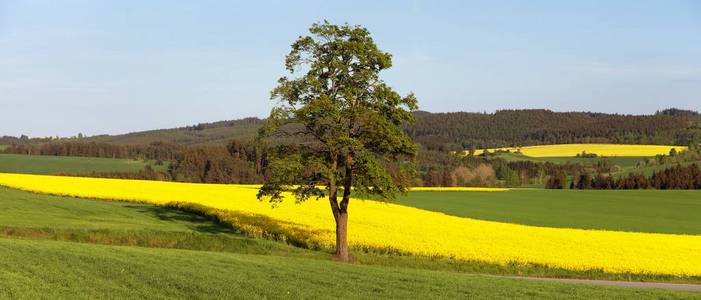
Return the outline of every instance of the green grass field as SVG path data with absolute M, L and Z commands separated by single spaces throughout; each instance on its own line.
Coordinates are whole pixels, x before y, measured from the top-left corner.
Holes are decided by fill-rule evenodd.
M 65 229 L 82 229 L 86 230 L 95 229 L 120 230 L 124 231 L 129 230 L 171 231 L 180 232 L 225 232 L 231 230 L 223 226 L 215 224 L 201 217 L 161 207 L 135 203 L 112 201 L 92 201 L 67 197 L 51 196 L 31 193 L 7 188 L 0 186 L 0 226 Z
M 311 298 L 332 299 L 342 298 L 365 299 L 388 298 L 421 299 L 562 299 L 694 299 L 698 294 L 647 289 L 639 290 L 485 277 L 444 272 L 335 263 L 331 261 L 284 257 L 181 250 L 91 245 L 49 241 L 25 241 L 0 239 L 0 250 L 3 254 L 0 275 L 0 297 L 18 299 L 55 298 L 88 299 L 107 297 L 113 298 L 242 299 L 262 298 L 287 299 Z
M 649 177 L 653 172 L 660 171 L 676 165 L 674 164 L 668 164 L 646 167 L 637 167 L 638 162 L 645 160 L 647 157 L 610 157 L 588 158 L 564 157 L 530 157 L 514 153 L 499 153 L 494 156 L 509 161 L 522 161 L 545 162 L 549 162 L 557 164 L 570 163 L 574 163 L 595 164 L 600 161 L 607 160 L 614 164 L 622 168 L 620 170 L 611 174 L 617 178 L 633 173 L 641 173 Z M 694 163 L 701 164 L 698 160 L 694 162 L 689 162 L 681 163 L 682 166 L 686 166 Z
M 446 193 L 424 192 L 413 192 L 399 199 L 397 203 L 423 209 L 442 212 L 452 215 L 480 219 L 539 226 L 558 227 L 665 233 L 701 234 L 701 191 L 626 190 L 622 191 L 588 190 L 561 190 L 524 189 L 505 192 L 454 192 Z
M 145 166 L 151 164 L 157 170 L 165 171 L 167 167 L 165 165 L 157 166 L 151 162 L 147 162 L 125 159 L 118 159 L 79 157 L 48 156 L 8 154 L 0 154 L 0 172 L 11 173 L 44 174 L 48 174 L 67 173 L 74 174 L 96 172 L 135 172 L 143 169 Z
M 379 256 L 358 255 L 359 263 L 347 264 L 333 262 L 329 253 L 305 250 L 279 243 L 240 236 L 231 229 L 196 215 L 143 204 L 91 200 L 33 194 L 0 187 L 0 280 L 0 298 L 24 299 L 101 298 L 108 294 L 110 298 L 347 298 L 397 298 L 554 299 L 563 298 L 586 299 L 634 299 L 647 298 L 692 299 L 699 294 L 648 289 L 631 289 L 521 280 L 464 274 L 450 268 L 447 261 L 421 261 L 409 258 L 394 260 Z M 475 268 L 460 271 L 480 271 Z
M 634 168 L 638 162 L 645 159 L 645 157 L 608 157 L 588 158 L 566 157 L 531 157 L 513 153 L 499 153 L 493 156 L 510 161 L 528 161 L 541 162 L 564 163 L 570 162 L 571 163 L 585 163 L 594 164 L 599 161 L 606 160 L 610 161 L 614 164 L 618 165 L 624 168 Z
M 199 215 L 157 206 L 127 202 L 90 200 L 44 195 L 0 187 L 0 236 L 26 238 L 48 239 L 116 245 L 129 245 L 245 253 L 295 255 L 304 257 L 311 256 L 329 257 L 328 254 L 310 251 L 271 241 L 247 238 L 238 234 L 231 228 Z
M 649 176 L 656 172 L 662 171 L 668 168 L 675 167 L 673 166 L 679 165 L 684 166 L 688 166 L 694 163 L 700 164 L 701 162 L 697 161 L 692 161 L 688 162 L 685 162 L 677 164 L 666 164 L 654 166 L 640 167 L 641 168 L 634 167 L 630 167 L 624 168 L 621 171 L 612 173 L 613 176 L 618 177 L 624 176 L 631 173 L 640 173 L 646 175 L 644 176 Z

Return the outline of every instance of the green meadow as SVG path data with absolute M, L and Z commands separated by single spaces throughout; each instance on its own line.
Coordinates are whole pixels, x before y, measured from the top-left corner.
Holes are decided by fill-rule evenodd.
M 34 155 L 6 154 L 0 154 L 0 172 L 9 173 L 44 174 L 57 174 L 61 173 L 76 174 L 96 172 L 135 172 L 144 169 L 145 166 L 150 165 L 155 169 L 165 171 L 167 167 L 163 165 L 158 166 L 153 162 L 147 162 L 139 160 L 81 157 L 48 156 Z
M 701 191 L 693 190 L 558 190 L 533 189 L 516 189 L 511 191 L 501 192 L 412 192 L 398 199 L 398 203 L 423 209 L 441 212 L 451 215 L 487 220 L 538 226 L 644 232 L 686 234 L 701 234 L 701 195 Z
M 624 168 L 634 168 L 638 162 L 645 159 L 647 157 L 629 157 L 625 156 L 619 157 L 602 157 L 590 158 L 568 157 L 533 157 L 515 153 L 499 153 L 492 156 L 509 161 L 529 161 L 540 162 L 563 163 L 583 163 L 596 164 L 597 162 L 607 160 Z
M 300 249 L 277 242 L 250 238 L 237 234 L 235 230 L 200 216 L 156 206 L 122 202 L 79 199 L 34 194 L 0 187 L 0 284 L 0 298 L 25 299 L 90 299 L 107 295 L 111 298 L 153 299 L 157 298 L 180 299 L 262 298 L 275 299 L 306 298 L 340 298 L 363 299 L 373 298 L 514 299 L 568 298 L 573 299 L 637 299 L 644 298 L 693 299 L 697 293 L 648 289 L 637 289 L 537 281 L 465 274 L 476 270 L 436 269 L 448 262 L 424 260 L 425 267 L 411 259 L 393 261 L 381 256 L 358 255 L 356 263 L 335 263 L 329 253 Z

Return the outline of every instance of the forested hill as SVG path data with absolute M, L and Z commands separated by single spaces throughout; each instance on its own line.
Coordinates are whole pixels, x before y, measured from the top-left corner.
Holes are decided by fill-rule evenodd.
M 246 118 L 244 119 L 204 123 L 178 128 L 154 130 L 130 133 L 121 135 L 107 135 L 95 136 L 84 139 L 85 141 L 102 142 L 121 145 L 137 145 L 150 144 L 156 142 L 162 142 L 174 144 L 188 145 L 207 144 L 228 144 L 232 139 L 241 140 L 249 140 L 254 138 L 257 134 L 258 129 L 262 126 L 264 121 L 258 118 Z
M 430 148 L 437 149 L 441 146 L 451 148 L 518 146 L 542 144 L 583 143 L 659 144 L 669 144 L 686 145 L 701 140 L 701 118 L 697 112 L 674 109 L 668 109 L 652 115 L 627 115 L 581 112 L 555 112 L 548 110 L 502 110 L 495 113 L 468 113 L 464 112 L 440 113 L 417 112 L 417 122 L 406 129 L 416 141 Z
M 418 142 L 430 149 L 442 150 L 520 145 L 571 143 L 615 143 L 638 144 L 670 144 L 685 145 L 701 141 L 701 118 L 697 112 L 674 109 L 669 109 L 650 115 L 627 115 L 581 112 L 555 112 L 547 110 L 503 110 L 492 113 L 476 113 L 460 112 L 444 113 L 416 112 L 417 122 L 405 129 Z M 79 139 L 80 141 L 101 142 L 122 145 L 143 145 L 159 142 L 186 145 L 209 144 L 225 144 L 232 140 L 249 140 L 255 136 L 263 121 L 257 118 L 248 118 L 238 120 L 203 123 L 186 127 L 138 132 L 121 135 L 105 135 Z M 22 143 L 19 138 L 2 140 L 6 144 Z

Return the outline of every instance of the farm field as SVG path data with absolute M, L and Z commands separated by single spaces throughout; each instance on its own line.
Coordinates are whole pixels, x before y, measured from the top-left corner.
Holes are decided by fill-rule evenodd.
M 0 131 L 0 299 L 330 299 L 696 299 L 701 300 L 701 100 L 699 60 L 701 29 L 697 1 L 588 2 L 352 1 L 225 1 L 176 3 L 161 1 L 83 1 L 58 5 L 50 1 L 0 1 L 0 77 L 2 124 Z
M 641 297 L 691 299 L 699 295 L 694 293 L 592 286 L 498 278 L 393 266 L 367 266 L 332 262 L 328 253 L 299 249 L 279 243 L 237 235 L 224 226 L 204 219 L 200 216 L 153 205 L 79 199 L 35 194 L 0 187 L 0 253 L 4 258 L 0 263 L 0 298 L 15 298 L 94 298 L 107 294 L 116 298 L 191 298 L 194 294 L 207 298 L 291 298 L 340 297 L 344 298 L 409 297 L 498 299 L 523 298 L 529 299 L 558 298 L 592 299 L 597 298 L 637 299 Z M 57 238 L 46 233 L 67 232 L 60 241 L 51 241 Z M 146 247 L 120 246 L 113 245 L 130 245 L 142 238 Z M 173 239 L 170 245 L 144 242 Z M 188 237 L 198 242 L 187 243 L 177 238 Z M 94 233 L 90 239 L 81 239 L 84 234 Z M 334 287 L 335 294 L 328 294 L 328 286 Z M 92 245 L 105 242 L 112 245 Z
M 30 228 L 79 229 L 91 230 L 96 229 L 129 231 L 134 230 L 168 231 L 173 232 L 227 232 L 230 228 L 223 226 L 217 226 L 209 220 L 203 217 L 166 208 L 147 204 L 111 201 L 95 201 L 66 197 L 37 194 L 8 188 L 0 187 L 0 211 L 4 212 L 0 217 L 0 226 L 10 226 Z
M 493 222 L 457 217 L 401 206 L 370 201 L 353 201 L 353 212 L 359 219 L 350 219 L 350 245 L 356 249 L 365 249 L 372 252 L 397 251 L 422 256 L 441 256 L 498 264 L 536 264 L 575 271 L 598 269 L 612 273 L 642 274 L 647 273 L 696 277 L 701 273 L 701 253 L 701 236 L 603 231 L 538 227 Z M 328 249 L 333 242 L 333 224 L 325 201 L 309 201 L 297 206 L 293 201 L 288 201 L 275 208 L 255 200 L 256 186 L 193 184 L 67 177 L 0 174 L 0 184 L 38 192 L 107 199 L 120 199 L 161 204 L 179 201 L 178 206 L 195 210 L 218 218 L 254 236 L 272 232 L 284 236 L 287 240 L 314 248 Z M 405 222 L 413 218 L 421 221 Z M 665 256 L 658 256 L 665 251 Z
M 252 239 L 236 233 L 230 226 L 215 222 L 209 218 L 188 212 L 147 204 L 113 201 L 90 200 L 38 194 L 0 187 L 0 232 L 0 236 L 30 239 L 49 239 L 65 241 L 117 245 L 125 245 L 212 251 L 261 254 L 329 258 L 328 254 L 310 251 L 263 239 Z
M 494 156 L 510 161 L 523 161 L 546 162 L 550 162 L 558 164 L 565 163 L 578 163 L 595 164 L 600 161 L 608 161 L 623 168 L 619 171 L 613 172 L 612 175 L 617 176 L 626 175 L 630 173 L 640 173 L 649 176 L 654 172 L 663 170 L 672 166 L 676 166 L 678 164 L 666 164 L 654 166 L 638 167 L 637 163 L 644 160 L 649 157 L 638 157 L 634 156 L 628 157 L 606 157 L 588 158 L 566 157 L 530 157 L 514 153 L 499 153 Z M 695 163 L 700 164 L 701 161 L 690 161 L 688 162 L 678 163 L 682 166 L 686 166 Z
M 515 153 L 498 153 L 494 156 L 509 161 L 524 161 L 545 162 L 549 162 L 558 164 L 565 163 L 583 163 L 594 164 L 599 161 L 607 160 L 626 169 L 635 168 L 638 162 L 645 159 L 647 156 L 624 156 L 608 157 L 586 158 L 569 157 L 565 156 L 559 157 L 533 157 Z
M 531 157 L 574 157 L 584 151 L 602 156 L 613 157 L 645 157 L 654 156 L 662 154 L 668 154 L 672 148 L 681 151 L 688 148 L 684 146 L 658 145 L 635 145 L 613 144 L 559 144 L 555 145 L 541 145 L 535 146 L 513 147 L 486 149 L 492 152 L 498 150 L 516 152 L 519 150 L 521 154 Z M 475 155 L 481 155 L 485 150 L 476 150 Z
M 640 168 L 632 167 L 628 167 L 618 172 L 613 172 L 612 175 L 618 177 L 626 175 L 630 173 L 639 173 L 644 175 L 649 176 L 656 172 L 662 171 L 668 168 L 679 165 L 683 167 L 688 166 L 692 164 L 701 164 L 701 161 L 688 161 L 690 162 L 685 162 L 673 164 L 666 164 L 654 166 L 638 167 Z
M 534 299 L 554 298 L 584 299 L 637 299 L 644 298 L 694 299 L 699 294 L 691 292 L 677 292 L 648 289 L 640 290 L 486 277 L 444 272 L 347 264 L 330 261 L 286 257 L 152 248 L 107 246 L 48 241 L 33 241 L 0 239 L 0 250 L 3 254 L 0 276 L 0 297 L 53 298 L 98 298 L 107 294 L 116 298 L 151 298 L 190 299 L 196 294 L 205 299 L 240 298 L 269 298 L 273 299 L 306 298 L 407 298 Z
M 153 163 L 135 160 L 85 157 L 74 157 L 52 156 L 8 154 L 0 154 L 0 172 L 13 173 L 40 174 L 44 174 L 48 175 L 52 174 L 63 173 L 75 174 L 97 172 L 135 172 L 141 170 L 147 165 L 151 165 L 157 170 L 165 171 L 167 167 L 165 165 L 161 166 L 157 166 Z
M 521 161 L 544 162 L 548 162 L 556 164 L 561 164 L 568 163 L 579 164 L 596 165 L 596 163 L 606 161 L 612 164 L 620 167 L 620 170 L 610 174 L 617 178 L 625 176 L 632 173 L 642 174 L 646 176 L 650 176 L 655 172 L 663 170 L 677 165 L 672 163 L 650 166 L 639 167 L 638 163 L 651 156 L 621 156 L 599 157 L 592 158 L 584 157 L 561 156 L 553 157 L 540 157 L 526 156 L 522 154 L 510 152 L 494 153 L 493 157 L 501 158 L 507 161 Z M 677 164 L 683 166 L 687 166 L 693 163 L 701 164 L 701 161 L 688 161 Z M 539 187 L 543 186 L 535 185 Z
M 659 190 L 624 190 L 620 191 L 602 190 L 556 190 L 534 189 L 514 189 L 506 192 L 453 192 L 449 193 L 413 192 L 398 199 L 397 203 L 456 216 L 495 221 L 540 226 L 566 228 L 599 229 L 621 231 L 647 232 L 701 235 L 701 219 L 697 218 L 701 213 L 701 191 Z

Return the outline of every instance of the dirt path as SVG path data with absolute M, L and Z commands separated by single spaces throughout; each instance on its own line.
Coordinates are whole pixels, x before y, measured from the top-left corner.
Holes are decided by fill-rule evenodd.
M 573 279 L 549 278 L 530 277 L 508 276 L 502 276 L 505 278 L 509 278 L 525 280 L 532 280 L 556 282 L 571 283 L 595 285 L 640 288 L 654 288 L 672 290 L 701 292 L 701 284 L 684 284 L 668 283 L 646 282 L 619 281 L 603 280 Z

